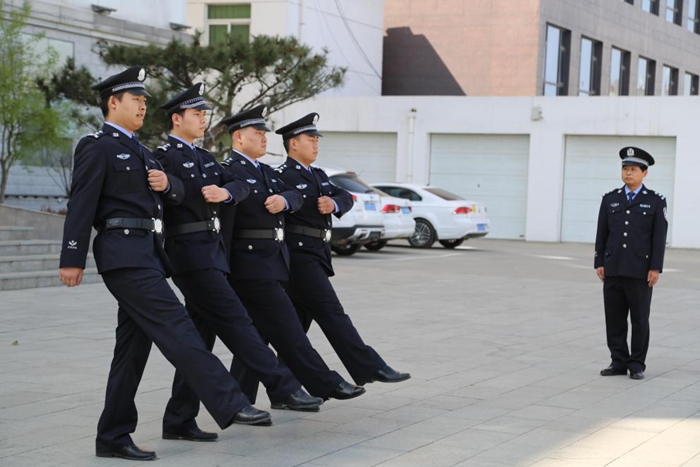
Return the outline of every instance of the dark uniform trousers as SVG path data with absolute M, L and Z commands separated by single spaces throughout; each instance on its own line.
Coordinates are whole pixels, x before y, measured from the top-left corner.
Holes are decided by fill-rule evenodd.
M 373 375 L 386 364 L 374 349 L 365 344 L 351 320 L 345 312 L 329 279 L 334 273 L 332 266 L 330 248 L 322 239 L 288 232 L 286 239 L 290 254 L 290 281 L 286 285 L 286 289 L 301 319 L 304 328 L 307 332 L 312 321 L 316 321 L 356 384 L 362 385 L 372 380 Z M 353 208 L 354 202 L 351 193 L 331 183 L 326 173 L 322 169 L 315 167 L 307 169 L 291 157 L 275 171 L 285 184 L 296 187 L 302 195 L 303 203 L 301 208 L 287 215 L 287 226 L 308 227 L 319 230 L 330 229 L 332 225 L 331 215 L 323 215 L 318 210 L 318 199 L 322 196 L 328 196 L 333 200 L 337 208 L 336 216 L 340 217 Z
M 644 371 L 650 336 L 649 321 L 652 290 L 648 284 L 647 276 L 650 270 L 662 271 L 668 223 L 665 197 L 642 185 L 633 202 L 628 202 L 624 187 L 611 191 L 603 196 L 599 214 L 595 248 L 596 252 L 594 263 L 595 268 L 604 267 L 605 278 L 603 288 L 607 344 L 611 354 L 612 365 L 619 369 L 627 368 L 632 372 Z M 628 316 L 632 327 L 630 348 L 627 344 Z
M 161 236 L 155 233 L 156 222 L 149 226 L 108 229 L 108 221 L 161 219 L 164 203 L 175 204 L 181 200 L 184 190 L 181 182 L 170 176 L 168 193 L 153 192 L 149 187 L 147 171 L 151 169 L 163 170 L 151 153 L 134 139 L 106 123 L 102 130 L 81 140 L 76 148 L 70 199 L 66 216 L 60 266 L 85 268 L 92 226 L 99 231 L 92 246 L 99 273 L 119 305 L 113 362 L 108 377 L 104 410 L 99 420 L 96 441 L 97 452 L 108 452 L 133 443 L 129 434 L 134 432 L 137 422 L 137 412 L 134 399 L 153 342 L 167 359 L 182 373 L 221 428 L 228 427 L 236 413 L 250 403 L 219 359 L 208 351 L 186 311 L 166 281 L 166 273 L 171 268 L 163 250 Z
M 166 250 L 174 268 L 173 281 L 185 297 L 187 309 L 208 350 L 212 350 L 217 336 L 251 373 L 265 384 L 271 402 L 282 401 L 302 386 L 288 369 L 280 365 L 274 353 L 262 340 L 241 302 L 224 276 L 230 271 L 221 236 L 213 230 L 200 230 L 194 232 L 171 236 L 166 241 Z M 217 163 L 213 155 L 201 148 L 190 148 L 171 136 L 167 144 L 158 148 L 157 155 L 167 173 L 181 180 L 185 191 L 183 202 L 165 211 L 165 233 L 183 226 L 208 220 L 218 215 L 219 205 L 205 202 L 201 194 L 202 186 L 213 185 L 225 188 L 231 196 L 231 207 L 248 196 L 249 190 L 246 182 L 230 175 Z M 167 405 L 163 420 L 163 432 L 176 432 L 196 427 L 195 419 L 199 411 L 199 400 L 193 386 L 188 384 L 183 373 L 177 370 L 174 378 L 172 396 Z
M 247 230 L 271 232 L 275 229 L 284 229 L 284 213 L 270 214 L 264 206 L 267 197 L 274 194 L 283 196 L 291 212 L 302 205 L 302 197 L 295 189 L 287 186 L 268 165 L 261 164 L 259 169 L 242 155 L 234 151 L 231 157 L 222 164 L 229 173 L 247 182 L 250 187 L 250 196 L 223 217 L 222 231 L 225 242 L 229 248 L 231 268 L 230 282 L 264 339 L 271 344 L 296 377 L 313 396 L 325 398 L 344 380 L 338 373 L 329 369 L 321 357 L 308 340 L 294 307 L 282 284 L 289 280 L 289 253 L 285 244 L 270 238 L 247 238 L 240 233 Z M 251 401 L 255 401 L 258 385 L 257 379 L 236 356 L 232 362 L 231 371 Z

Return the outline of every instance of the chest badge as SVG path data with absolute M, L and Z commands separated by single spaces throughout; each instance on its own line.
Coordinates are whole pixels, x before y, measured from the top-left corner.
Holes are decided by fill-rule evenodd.
M 257 180 L 255 179 L 249 179 L 251 178 L 245 180 L 250 184 L 255 184 Z
M 204 168 L 208 168 L 214 166 L 215 163 L 214 162 L 204 163 Z
M 188 168 L 188 169 L 194 167 L 195 164 L 192 162 L 184 162 L 183 165 L 183 167 Z
M 640 207 L 645 208 L 646 208 L 650 209 L 651 207 L 651 205 L 647 204 L 640 204 Z
M 614 208 L 615 207 L 619 206 L 621 204 L 617 203 L 611 203 L 610 206 Z
M 130 154 L 122 153 L 123 154 L 118 154 L 116 157 L 121 160 L 126 160 L 130 158 L 131 156 Z
M 322 182 L 321 185 L 324 186 L 328 186 L 329 184 L 329 182 Z
M 300 184 L 296 185 L 296 188 L 300 190 L 306 189 L 305 188 L 309 185 L 305 184 Z

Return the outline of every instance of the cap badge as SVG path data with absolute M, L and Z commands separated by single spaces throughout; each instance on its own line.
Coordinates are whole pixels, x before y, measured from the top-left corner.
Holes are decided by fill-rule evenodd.
M 204 84 L 200 84 L 199 89 L 199 94 L 200 96 L 204 94 Z
M 267 108 L 268 110 L 267 106 L 265 106 L 262 108 L 261 115 L 265 115 L 267 112 Z
M 627 156 L 630 157 L 635 155 L 634 149 L 632 148 L 628 148 L 627 152 Z
M 145 69 L 143 68 L 141 68 L 138 75 L 138 80 L 140 81 L 144 81 L 145 79 Z
M 319 116 L 317 115 L 316 114 L 313 118 L 313 123 L 314 125 L 318 122 Z
M 130 158 L 131 157 L 130 154 L 123 153 L 121 154 L 117 154 L 119 155 L 115 156 L 121 160 L 126 160 Z

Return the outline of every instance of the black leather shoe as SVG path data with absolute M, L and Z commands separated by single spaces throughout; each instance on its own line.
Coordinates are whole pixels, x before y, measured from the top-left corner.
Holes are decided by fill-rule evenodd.
M 630 371 L 630 373 L 629 377 L 632 379 L 639 380 L 644 379 L 645 375 L 644 376 L 644 371 L 640 371 L 636 372 Z
M 386 364 L 385 366 L 376 372 L 372 377 L 371 382 L 396 383 L 408 380 L 412 376 L 408 373 L 402 373 L 395 370 Z
M 310 395 L 300 388 L 282 401 L 278 402 L 274 402 L 271 404 L 271 408 L 276 409 L 285 409 L 299 411 L 319 411 L 320 407 L 323 403 L 322 399 Z
M 343 400 L 351 399 L 359 396 L 365 393 L 366 391 L 364 387 L 354 385 L 346 381 L 342 381 L 340 385 L 333 390 L 329 395 L 328 398 Z
M 142 450 L 134 444 L 122 447 L 113 451 L 99 452 L 95 453 L 97 457 L 118 458 L 137 461 L 150 461 L 156 459 L 156 453 L 153 451 L 148 451 Z
M 199 442 L 212 442 L 218 440 L 218 433 L 204 432 L 200 428 L 195 426 L 194 428 L 183 430 L 172 430 L 167 432 L 163 431 L 162 438 L 168 440 L 185 440 Z
M 600 375 L 603 376 L 626 375 L 627 373 L 627 369 L 625 368 L 617 368 L 612 365 L 610 365 L 610 366 L 600 371 Z
M 272 424 L 271 416 L 269 412 L 260 410 L 250 405 L 248 405 L 239 411 L 233 418 L 232 424 L 233 423 L 248 425 L 268 426 Z

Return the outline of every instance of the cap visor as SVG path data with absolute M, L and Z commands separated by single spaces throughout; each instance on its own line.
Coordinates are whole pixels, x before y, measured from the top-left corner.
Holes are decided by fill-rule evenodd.
M 306 132 L 306 134 L 313 136 L 323 137 L 323 136 L 320 132 L 313 130 L 315 131 Z
M 262 124 L 255 124 L 251 126 L 258 130 L 266 131 L 267 132 L 271 132 L 271 131 L 266 125 Z
M 132 89 L 127 89 L 124 91 L 135 95 L 139 95 L 151 98 L 152 97 L 145 89 L 141 88 L 130 88 Z
M 629 166 L 637 166 L 645 169 L 649 167 L 647 166 L 649 165 L 638 162 L 632 161 L 622 161 L 622 167 Z
M 193 108 L 200 110 L 210 110 L 213 108 L 211 107 L 205 103 L 203 103 L 194 107 Z

